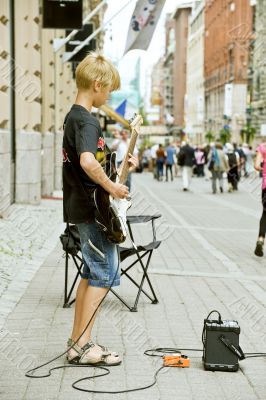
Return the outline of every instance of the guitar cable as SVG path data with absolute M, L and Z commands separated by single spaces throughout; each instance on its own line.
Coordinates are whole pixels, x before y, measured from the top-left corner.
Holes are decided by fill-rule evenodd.
M 154 374 L 152 383 L 145 386 L 137 387 L 134 388 L 116 391 L 108 391 L 85 389 L 77 385 L 80 384 L 78 383 L 105 376 L 110 374 L 110 367 L 90 364 L 66 365 L 57 366 L 49 369 L 47 374 L 41 375 L 33 375 L 34 372 L 50 364 L 65 355 L 68 351 L 74 347 L 86 331 L 99 308 L 109 293 L 119 271 L 120 264 L 119 262 L 112 283 L 94 311 L 88 323 L 76 341 L 65 351 L 44 363 L 29 370 L 25 373 L 25 377 L 39 379 L 50 377 L 52 375 L 52 371 L 68 368 L 92 368 L 97 369 L 101 372 L 96 375 L 84 377 L 77 380 L 72 383 L 72 387 L 77 390 L 88 393 L 100 394 L 119 394 L 139 391 L 151 388 L 157 383 L 158 376 L 161 371 L 166 368 L 171 368 L 171 366 L 162 366 L 157 369 Z M 182 351 L 203 352 L 203 349 L 185 348 L 162 348 L 148 349 L 143 354 L 152 357 L 159 357 L 161 358 L 166 354 L 182 353 Z M 266 353 L 258 352 L 260 353 L 245 353 L 245 358 L 260 357 L 265 357 Z M 135 246 L 129 234 L 129 236 L 133 247 Z
M 51 371 L 62 368 L 71 367 L 84 367 L 82 366 L 84 365 L 71 365 L 55 367 L 50 369 L 46 375 L 32 375 L 33 372 L 38 370 L 48 365 L 57 360 L 66 354 L 71 349 L 77 344 L 80 339 L 84 334 L 88 328 L 91 322 L 99 308 L 107 296 L 110 291 L 111 287 L 112 287 L 118 273 L 120 264 L 118 263 L 117 269 L 112 282 L 107 291 L 103 297 L 94 311 L 89 321 L 80 335 L 76 341 L 66 350 L 62 353 L 61 353 L 50 360 L 38 366 L 31 369 L 26 372 L 25 376 L 31 378 L 43 378 L 51 376 Z M 104 369 L 108 369 L 103 367 L 98 366 L 94 366 L 98 368 Z M 88 366 L 87 364 L 83 366 Z
M 82 332 L 78 338 L 68 349 L 44 363 L 37 366 L 25 372 L 25 377 L 37 379 L 41 379 L 46 378 L 51 376 L 53 371 L 60 369 L 71 368 L 94 368 L 104 372 L 90 377 L 81 378 L 72 383 L 72 387 L 77 390 L 89 393 L 97 393 L 116 394 L 137 391 L 147 389 L 155 385 L 157 381 L 157 376 L 161 370 L 166 367 L 161 367 L 155 372 L 154 377 L 154 381 L 150 384 L 146 386 L 137 388 L 129 389 L 121 391 L 105 391 L 89 390 L 78 387 L 77 384 L 83 381 L 93 379 L 99 377 L 105 376 L 110 374 L 109 367 L 97 365 L 89 364 L 91 365 L 63 365 L 51 368 L 48 371 L 48 373 L 41 375 L 34 375 L 33 373 L 38 370 L 48 365 L 57 360 L 63 356 L 67 354 L 68 351 L 74 347 L 86 331 L 99 308 L 107 296 L 115 280 L 119 270 L 120 264 L 119 262 L 112 282 L 107 291 L 94 311 L 89 321 Z M 133 247 L 135 247 L 135 245 L 129 234 L 129 236 Z
M 48 361 L 38 366 L 27 371 L 25 376 L 29 378 L 41 379 L 52 376 L 52 372 L 59 369 L 72 368 L 92 368 L 100 370 L 98 374 L 96 375 L 84 377 L 77 380 L 72 383 L 72 387 L 77 390 L 88 393 L 101 394 L 119 394 L 139 391 L 151 388 L 157 383 L 159 373 L 166 368 L 172 368 L 169 366 L 161 366 L 154 372 L 153 381 L 145 386 L 137 387 L 123 390 L 109 391 L 86 389 L 79 386 L 80 383 L 93 379 L 105 376 L 110 374 L 110 367 L 90 364 L 91 365 L 63 365 L 51 368 L 46 375 L 33 375 L 34 372 L 50 364 L 65 355 L 72 348 L 73 348 L 85 332 L 90 324 L 98 309 L 105 299 L 109 292 L 117 275 L 119 268 L 119 263 L 115 275 L 110 287 L 96 308 L 83 331 L 77 340 L 67 350 Z M 148 349 L 143 354 L 152 357 L 159 357 L 161 358 L 166 354 L 182 353 L 182 351 L 203 352 L 203 349 L 193 348 L 174 348 L 160 347 L 162 348 Z M 262 357 L 266 357 L 266 353 L 260 352 L 256 353 L 253 352 L 249 353 L 245 353 L 245 358 Z M 194 356 L 195 358 L 200 356 Z

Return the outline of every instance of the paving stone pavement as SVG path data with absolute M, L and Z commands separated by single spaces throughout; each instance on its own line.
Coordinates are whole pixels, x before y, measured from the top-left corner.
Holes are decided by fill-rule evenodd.
M 237 319 L 241 327 L 240 343 L 245 352 L 266 351 L 266 258 L 258 259 L 253 254 L 261 209 L 259 195 L 243 182 L 238 193 L 210 194 L 210 182 L 202 178 L 193 178 L 191 192 L 183 192 L 180 177 L 169 183 L 155 181 L 149 173 L 134 175 L 134 193 L 131 214 L 161 212 L 162 218 L 156 222 L 158 235 L 163 241 L 153 257 L 150 268 L 150 276 L 160 303 L 153 306 L 141 295 L 138 313 L 130 313 L 111 293 L 106 300 L 93 332 L 97 341 L 119 352 L 123 358 L 122 366 L 112 367 L 110 375 L 80 384 L 85 388 L 101 390 L 120 390 L 148 384 L 153 380 L 154 371 L 161 365 L 161 361 L 142 355 L 145 349 L 155 347 L 201 348 L 201 333 L 204 319 L 210 310 L 218 309 L 224 319 Z M 240 370 L 236 373 L 210 372 L 204 371 L 201 360 L 201 353 L 186 351 L 191 359 L 191 369 L 171 368 L 162 371 L 155 386 L 145 391 L 118 395 L 88 394 L 75 390 L 70 386 L 74 380 L 93 374 L 93 369 L 69 368 L 52 372 L 52 376 L 44 379 L 27 379 L 24 375 L 28 368 L 45 362 L 64 351 L 65 343 L 70 331 L 73 317 L 73 308 L 62 308 L 64 279 L 64 259 L 60 243 L 56 240 L 55 247 L 33 276 L 5 321 L 0 336 L 1 359 L 0 368 L 1 383 L 0 399 L 17 400 L 63 400 L 78 399 L 165 400 L 179 397 L 196 400 L 218 399 L 243 400 L 266 399 L 266 358 L 249 359 L 240 362 Z M 149 225 L 137 225 L 134 230 L 136 242 L 145 243 L 150 239 L 151 231 Z M 135 290 L 128 280 L 123 279 L 118 291 L 130 301 L 134 298 Z M 64 364 L 64 356 L 50 366 L 58 366 Z M 46 374 L 49 368 L 45 367 L 37 373 Z M 139 279 L 140 272 L 137 267 L 133 273 Z M 75 272 L 74 265 L 71 269 L 71 277 Z
M 63 228 L 62 219 L 62 201 L 43 199 L 40 205 L 36 206 L 26 205 L 12 205 L 7 215 L 0 220 L 0 320 L 1 327 L 7 315 L 11 312 L 35 273 L 46 258 L 54 248 L 59 235 Z

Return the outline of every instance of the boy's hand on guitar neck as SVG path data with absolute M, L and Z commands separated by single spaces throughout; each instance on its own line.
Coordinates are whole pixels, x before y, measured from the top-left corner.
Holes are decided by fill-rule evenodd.
M 116 183 L 114 181 L 109 191 L 110 195 L 114 198 L 124 199 L 128 197 L 129 195 L 129 190 L 127 186 L 120 184 L 122 183 Z
M 129 170 L 130 172 L 134 170 L 137 166 L 138 168 L 139 162 L 138 157 L 133 155 L 129 153 L 128 156 L 128 162 Z M 121 175 L 121 171 L 125 162 L 125 159 L 117 170 L 118 177 L 119 176 Z
M 130 171 L 134 170 L 137 166 L 138 168 L 139 162 L 138 157 L 133 155 L 129 153 L 129 155 L 128 162 L 130 167 L 129 170 Z

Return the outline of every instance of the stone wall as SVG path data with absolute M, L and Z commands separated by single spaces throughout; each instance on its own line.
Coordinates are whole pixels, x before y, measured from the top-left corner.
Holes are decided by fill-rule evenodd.
M 9 10 L 9 0 L 1 0 L 0 35 L 1 39 L 0 52 L 0 186 L 0 215 L 13 202 L 37 204 L 41 201 L 41 194 L 47 196 L 52 195 L 54 190 L 62 190 L 62 127 L 64 118 L 75 100 L 76 88 L 71 62 L 62 63 L 62 57 L 65 50 L 64 46 L 55 54 L 53 48 L 53 38 L 65 38 L 65 30 L 51 29 L 42 29 L 41 1 L 31 0 L 14 0 L 15 18 L 13 26 Z M 84 19 L 92 9 L 96 7 L 100 0 L 84 0 Z M 100 14 L 94 17 L 95 29 L 102 23 L 106 7 L 102 7 Z M 15 42 L 15 53 L 11 59 L 10 34 L 14 30 Z M 97 48 L 102 49 L 104 32 L 97 36 Z M 15 113 L 11 113 L 11 96 L 14 92 Z M 14 62 L 15 80 L 11 81 L 11 61 Z M 16 144 L 12 139 L 12 131 L 16 133 Z
M 11 201 L 11 164 L 10 143 L 10 130 L 4 130 L 0 129 L 0 218 L 10 205 Z
M 44 196 L 52 196 L 54 189 L 54 175 L 55 171 L 54 164 L 54 134 L 50 132 L 45 132 L 42 136 L 42 146 L 41 169 L 42 173 L 41 184 L 41 194 Z
M 41 134 L 34 132 L 18 131 L 16 138 L 16 148 L 17 146 L 16 155 L 16 200 L 18 203 L 33 204 L 39 204 L 41 197 Z

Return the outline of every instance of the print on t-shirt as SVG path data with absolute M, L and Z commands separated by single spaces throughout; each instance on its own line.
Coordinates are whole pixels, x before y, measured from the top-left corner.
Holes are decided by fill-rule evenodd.
M 68 155 L 65 149 L 63 147 L 62 149 L 63 163 L 67 162 L 71 162 L 68 157 Z

